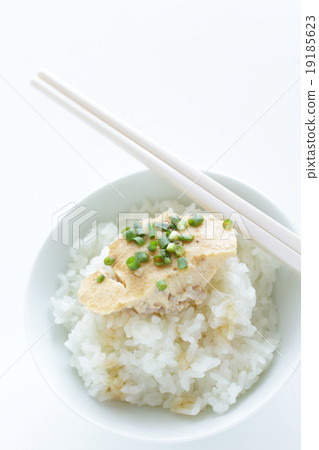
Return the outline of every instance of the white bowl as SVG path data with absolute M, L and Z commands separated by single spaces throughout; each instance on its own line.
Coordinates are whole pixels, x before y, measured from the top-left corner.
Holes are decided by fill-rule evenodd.
M 300 354 L 300 295 L 299 276 L 284 268 L 280 268 L 274 291 L 274 296 L 279 312 L 279 328 L 282 338 L 279 351 L 282 355 L 276 354 L 270 366 L 253 388 L 237 401 L 235 405 L 222 415 L 215 415 L 210 408 L 194 417 L 182 416 L 160 408 L 138 407 L 119 402 L 99 402 L 89 396 L 75 370 L 69 367 L 70 354 L 63 344 L 68 335 L 62 326 L 52 325 L 53 319 L 50 301 L 50 297 L 58 287 L 57 274 L 65 271 L 69 259 L 68 254 L 69 248 L 52 240 L 51 235 L 43 245 L 32 271 L 28 292 L 25 317 L 28 340 L 31 345 L 47 330 L 32 348 L 32 354 L 39 370 L 50 387 L 62 401 L 79 414 L 95 424 L 122 435 L 153 441 L 184 441 L 206 437 L 228 429 L 247 417 L 260 407 L 285 383 L 299 362 Z M 129 211 L 131 205 L 140 203 L 145 197 L 151 200 L 176 199 L 179 193 L 173 188 L 149 171 L 144 171 L 121 179 L 112 184 L 120 191 L 124 193 L 127 199 L 123 201 L 111 186 L 106 186 L 95 192 L 80 203 L 98 212 L 97 217 L 98 222 L 116 221 L 118 212 Z M 225 175 L 214 173 L 212 177 L 283 224 L 292 228 L 288 220 L 272 201 L 243 182 Z M 185 196 L 184 201 L 189 202 Z

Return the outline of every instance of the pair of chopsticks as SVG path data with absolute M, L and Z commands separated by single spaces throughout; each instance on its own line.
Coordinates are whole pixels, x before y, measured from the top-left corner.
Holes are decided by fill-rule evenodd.
M 238 212 L 253 242 L 274 256 L 283 263 L 294 270 L 300 273 L 300 237 L 249 203 L 186 162 L 121 120 L 50 72 L 41 70 L 36 79 L 52 87 L 61 94 L 74 102 L 77 106 L 82 108 L 139 146 L 139 159 L 152 170 L 157 173 L 180 191 L 185 193 L 190 198 L 207 211 L 223 213 L 225 219 L 230 217 L 234 212 Z

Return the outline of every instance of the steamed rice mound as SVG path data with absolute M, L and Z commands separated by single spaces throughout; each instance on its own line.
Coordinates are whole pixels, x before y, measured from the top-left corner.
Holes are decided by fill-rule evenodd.
M 90 395 L 102 401 L 116 399 L 139 405 L 160 406 L 181 414 L 195 415 L 209 405 L 215 413 L 224 413 L 246 391 L 258 380 L 261 373 L 267 368 L 279 343 L 276 308 L 271 298 L 276 266 L 272 258 L 249 242 L 238 238 L 238 255 L 225 261 L 213 278 L 211 291 L 206 301 L 197 306 L 189 305 L 184 311 L 168 314 L 138 314 L 132 310 L 122 311 L 104 316 L 92 313 L 76 301 L 78 288 L 82 279 L 103 266 L 103 260 L 108 254 L 108 246 L 117 236 L 117 229 L 114 224 L 100 224 L 97 239 L 82 246 L 79 251 L 71 251 L 72 260 L 66 274 L 60 275 L 61 286 L 52 300 L 56 322 L 63 324 L 69 333 L 65 344 L 71 353 L 71 366 L 76 369 Z M 181 206 L 172 202 L 164 202 L 151 205 L 147 201 L 140 209 L 144 211 L 161 211 L 170 206 L 178 213 L 182 213 Z M 195 211 L 192 204 L 187 210 Z

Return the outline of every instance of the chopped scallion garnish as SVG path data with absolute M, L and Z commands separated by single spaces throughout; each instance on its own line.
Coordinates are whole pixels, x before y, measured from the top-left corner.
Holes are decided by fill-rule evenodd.
M 179 235 L 178 238 L 179 236 L 179 240 L 186 242 L 191 242 L 194 238 L 194 236 L 192 235 Z
M 171 253 L 174 253 L 176 248 L 176 245 L 173 243 L 171 243 L 167 245 L 166 250 L 167 251 Z
M 136 232 L 137 236 L 144 237 L 146 234 L 142 227 L 138 227 L 137 229 L 136 227 Z
M 140 252 L 136 252 L 135 254 L 136 258 L 140 261 L 138 262 L 147 262 L 149 259 L 149 257 L 147 253 L 142 251 Z
M 106 257 L 104 260 L 104 264 L 107 265 L 111 266 L 112 265 L 114 264 L 115 260 L 113 257 Z
M 182 219 L 176 224 L 177 229 L 180 231 L 184 231 L 187 227 L 188 225 L 186 221 Z
M 171 220 L 171 221 L 173 224 L 177 224 L 180 220 L 180 218 L 177 214 L 173 214 L 169 216 Z
M 169 224 L 165 222 L 161 223 L 157 222 L 155 224 L 157 228 L 159 228 L 165 231 L 169 230 L 168 229 Z
M 172 241 L 176 241 L 178 239 L 179 235 L 180 234 L 176 231 L 174 230 L 170 233 L 169 238 L 169 240 Z
M 135 229 L 133 228 L 131 228 L 129 229 L 123 233 L 123 235 L 126 239 L 129 242 L 133 240 L 137 235 Z
M 166 256 L 170 256 L 169 255 L 166 251 L 166 249 L 160 249 L 159 252 L 164 259 Z
M 148 246 L 148 250 L 151 252 L 154 252 L 156 249 L 158 245 L 158 241 L 157 240 L 154 240 L 150 241 L 150 242 Z
M 164 280 L 160 280 L 156 282 L 156 284 L 157 288 L 161 291 L 166 289 L 167 287 L 167 285 L 165 281 Z
M 176 247 L 175 252 L 176 256 L 180 257 L 185 255 L 186 252 L 185 247 L 184 248 L 181 244 L 180 246 Z
M 127 266 L 133 271 L 138 269 L 140 267 L 140 263 L 137 257 L 136 256 L 132 256 L 128 258 L 126 262 Z
M 133 240 L 138 246 L 141 246 L 145 244 L 145 240 L 141 237 L 137 236 L 139 237 L 134 237 Z
M 155 226 L 153 223 L 148 223 L 148 234 L 150 239 L 152 239 L 156 237 L 156 233 Z
M 181 269 L 186 269 L 188 267 L 186 259 L 183 257 L 179 257 L 177 261 L 178 263 L 178 268 Z
M 192 217 L 188 220 L 188 224 L 194 227 L 196 227 L 202 224 L 204 220 L 203 216 L 200 214 L 196 214 L 196 215 Z
M 170 242 L 168 238 L 164 235 L 162 238 L 158 239 L 159 244 L 161 248 L 166 248 L 167 246 Z
M 171 264 L 171 262 L 172 262 L 170 257 L 164 257 L 164 264 Z
M 99 283 L 101 283 L 105 278 L 106 277 L 102 274 L 101 274 L 96 278 L 96 282 Z
M 154 264 L 160 266 L 164 264 L 164 259 L 162 255 L 158 254 L 153 257 Z
M 224 220 L 223 224 L 223 228 L 227 230 L 231 230 L 233 226 L 233 221 L 231 219 L 227 219 L 225 220 Z

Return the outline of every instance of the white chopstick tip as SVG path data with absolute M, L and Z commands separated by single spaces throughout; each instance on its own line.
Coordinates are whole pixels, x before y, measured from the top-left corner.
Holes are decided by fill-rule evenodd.
M 50 90 L 50 87 L 43 79 L 38 77 L 37 75 L 30 80 L 30 85 L 33 87 L 37 89 L 39 89 L 47 93 L 51 92 L 52 94 L 52 87 Z
M 47 69 L 40 69 L 37 74 L 38 77 L 42 78 L 43 74 L 44 76 L 47 71 Z
M 37 75 L 40 79 L 50 83 L 54 78 L 57 79 L 57 77 L 55 76 L 53 76 L 52 72 L 51 72 L 47 69 L 40 69 L 37 74 Z
M 46 71 L 39 71 L 37 75 L 40 80 L 47 81 Z
M 38 72 L 37 75 L 40 76 L 43 74 L 50 73 L 50 72 L 49 70 L 45 68 L 41 68 Z

